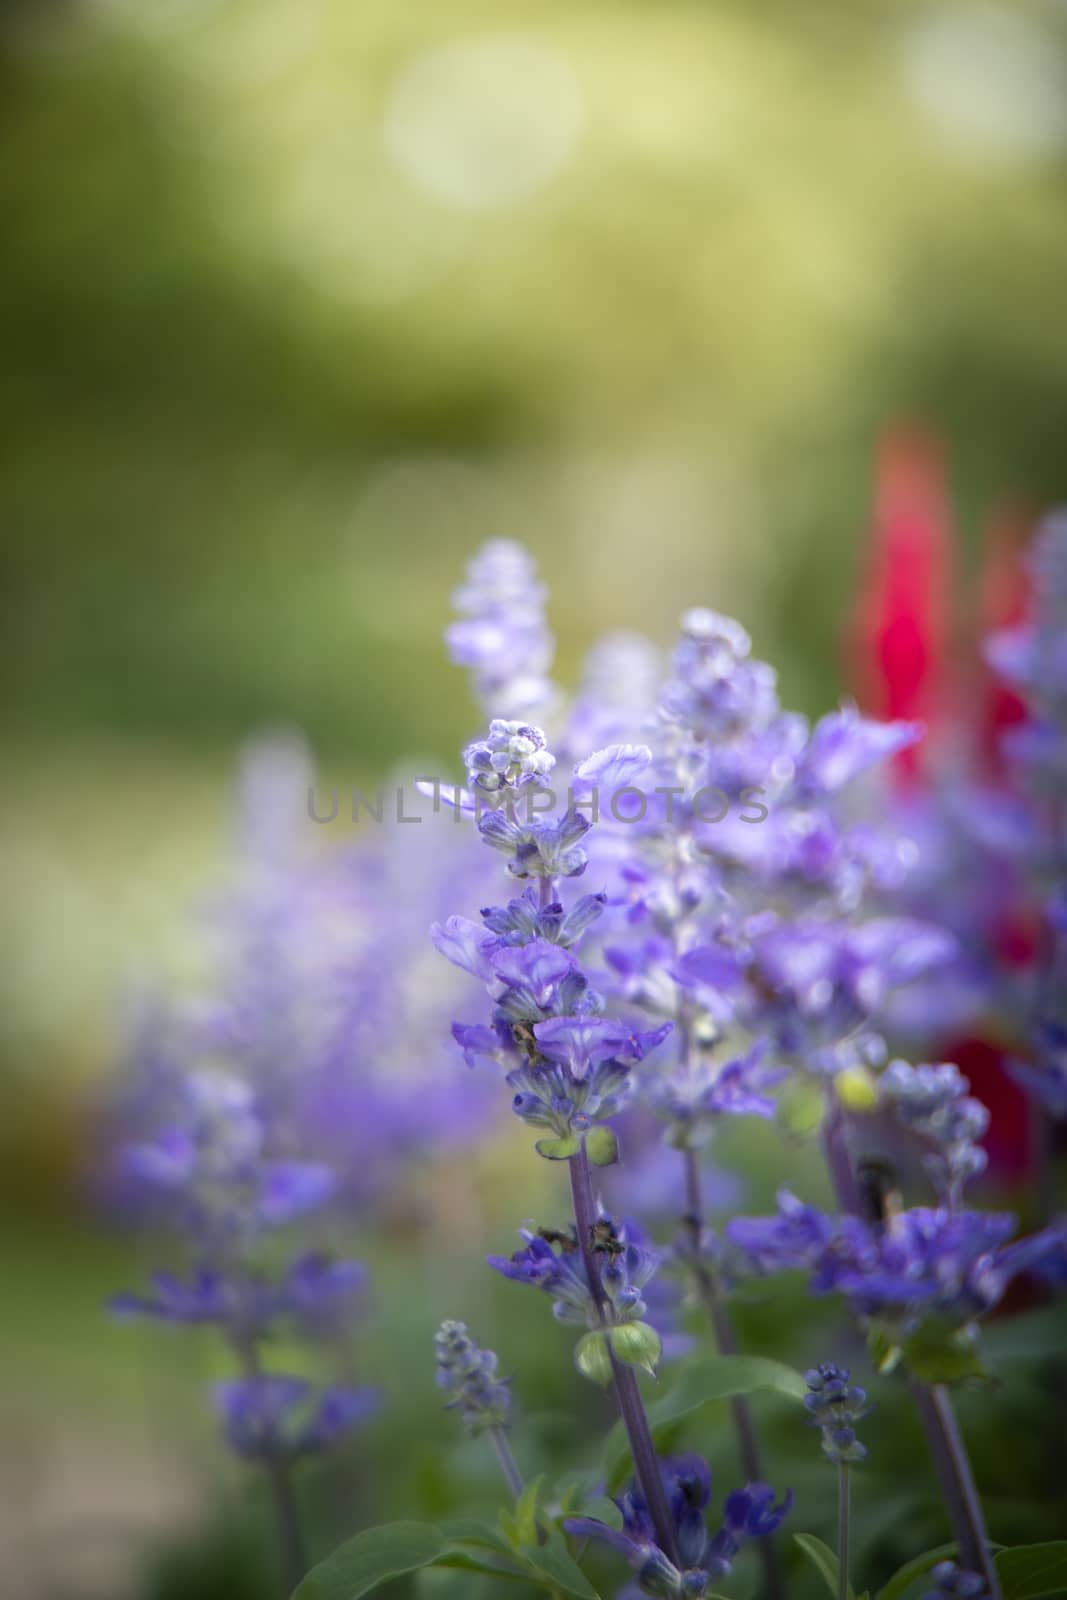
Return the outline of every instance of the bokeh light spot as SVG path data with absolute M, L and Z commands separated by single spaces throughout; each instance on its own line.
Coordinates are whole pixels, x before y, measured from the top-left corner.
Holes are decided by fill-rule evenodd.
M 387 152 L 411 179 L 441 202 L 464 210 L 479 211 L 510 205 L 540 189 L 556 175 L 575 150 L 583 122 L 582 97 L 573 72 L 563 55 L 541 43 L 521 36 L 484 36 L 422 52 L 403 69 L 393 86 L 386 107 L 383 132 Z

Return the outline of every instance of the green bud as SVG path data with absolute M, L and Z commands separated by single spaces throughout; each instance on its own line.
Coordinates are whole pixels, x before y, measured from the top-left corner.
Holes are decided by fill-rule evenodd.
M 619 1160 L 618 1142 L 614 1131 L 606 1125 L 597 1125 L 586 1136 L 586 1147 L 589 1160 L 596 1166 L 601 1167 L 611 1166 Z
M 580 1374 L 605 1387 L 612 1379 L 612 1364 L 605 1333 L 600 1330 L 593 1330 L 583 1335 L 575 1349 L 575 1362 Z
M 612 1327 L 609 1331 L 611 1346 L 617 1358 L 627 1364 L 641 1367 L 655 1377 L 655 1369 L 662 1352 L 660 1336 L 649 1324 L 642 1322 L 631 1322 Z
M 580 1142 L 577 1136 L 571 1135 L 564 1138 L 543 1138 L 536 1141 L 535 1148 L 538 1154 L 548 1160 L 559 1161 L 566 1160 L 577 1154 L 580 1148 Z

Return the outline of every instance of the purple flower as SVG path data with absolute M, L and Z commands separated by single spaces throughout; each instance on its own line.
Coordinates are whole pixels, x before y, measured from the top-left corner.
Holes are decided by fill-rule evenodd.
M 981 1600 L 986 1593 L 986 1582 L 981 1574 L 960 1568 L 954 1561 L 944 1561 L 937 1564 L 929 1573 L 934 1587 L 923 1596 L 921 1600 Z
M 1035 1061 L 1015 1061 L 1010 1064 L 1011 1075 L 1055 1118 L 1067 1119 L 1067 1028 L 1057 1023 L 1046 1021 L 1035 1029 Z
M 881 1058 L 881 1040 L 867 1031 L 868 1023 L 879 1015 L 892 989 L 949 960 L 957 948 L 950 936 L 923 923 L 904 918 L 878 918 L 857 927 L 837 919 L 789 924 L 780 921 L 752 939 L 752 991 L 747 1014 L 752 1027 L 770 1029 L 783 1056 L 799 1057 L 811 1071 L 827 1075 Z
M 989 1112 L 981 1102 L 968 1094 L 969 1084 L 953 1063 L 913 1066 L 898 1059 L 890 1063 L 878 1081 L 879 1101 L 930 1147 L 926 1163 L 943 1201 L 950 1207 L 957 1205 L 966 1181 L 985 1170 L 987 1156 L 977 1143 L 989 1128 Z
M 317 1392 L 310 1381 L 282 1374 L 272 1374 L 216 1384 L 215 1398 L 229 1444 L 242 1457 L 263 1462 L 286 1461 L 331 1448 L 374 1409 L 378 1401 L 372 1391 L 336 1387 Z
M 531 886 L 521 896 L 507 902 L 506 906 L 485 908 L 481 914 L 487 929 L 507 945 L 524 945 L 540 939 L 567 947 L 574 945 L 603 912 L 607 897 L 603 893 L 583 895 L 568 911 L 558 900 L 544 906 L 539 905 L 536 893 Z
M 493 987 L 498 1013 L 511 1021 L 533 1023 L 554 1015 L 568 1015 L 599 1008 L 599 999 L 589 989 L 588 980 L 574 955 L 559 945 L 538 939 L 524 946 L 504 946 L 493 953 L 491 960 Z
M 471 788 L 487 794 L 538 784 L 548 776 L 555 764 L 555 758 L 548 750 L 544 733 L 540 728 L 523 722 L 494 719 L 485 738 L 470 745 L 464 751 L 463 758 Z
M 803 1401 L 812 1424 L 821 1429 L 823 1454 L 834 1464 L 854 1464 L 864 1460 L 868 1452 L 856 1437 L 855 1424 L 867 1413 L 866 1393 L 861 1387 L 850 1385 L 850 1371 L 833 1363 L 825 1363 L 805 1374 L 808 1392 Z
M 917 742 L 924 732 L 922 724 L 902 722 L 883 723 L 863 718 L 854 708 L 846 708 L 823 717 L 815 726 L 799 763 L 796 781 L 799 789 L 808 795 L 826 795 L 838 791 L 867 769 Z
M 553 1312 L 557 1320 L 599 1328 L 602 1324 L 596 1299 L 574 1233 L 521 1230 L 524 1247 L 509 1258 L 490 1256 L 487 1263 L 505 1277 L 543 1291 L 553 1297 Z M 649 1248 L 637 1233 L 601 1212 L 593 1229 L 592 1249 L 603 1264 L 599 1273 L 610 1325 L 617 1326 L 640 1321 L 647 1309 L 641 1293 L 652 1278 L 660 1262 L 659 1253 Z
M 646 744 L 614 744 L 597 751 L 574 767 L 572 785 L 573 792 L 583 794 L 591 790 L 599 790 L 606 795 L 618 789 L 633 785 L 634 780 L 646 772 L 653 762 L 652 752 Z
M 671 1032 L 672 1024 L 668 1023 L 652 1030 L 640 1031 L 614 1019 L 581 1016 L 577 1017 L 557 1017 L 535 1024 L 533 1030 L 541 1054 L 550 1060 L 565 1064 L 578 1076 L 584 1075 L 590 1067 L 614 1058 L 628 1066 L 643 1060 Z
M 335 1179 L 330 1169 L 318 1163 L 288 1161 L 268 1163 L 263 1167 L 259 1203 L 259 1214 L 264 1222 L 273 1226 L 287 1223 L 319 1207 L 331 1195 Z
M 454 1397 L 447 1403 L 448 1409 L 458 1409 L 467 1432 L 475 1436 L 487 1430 L 506 1428 L 509 1422 L 511 1399 L 509 1381 L 499 1378 L 495 1353 L 480 1346 L 462 1322 L 445 1321 L 434 1336 L 438 1384 Z
M 366 1269 L 358 1262 L 338 1259 L 317 1250 L 300 1256 L 287 1271 L 276 1292 L 275 1305 L 279 1314 L 289 1316 L 308 1329 L 326 1330 L 336 1328 L 350 1311 L 353 1301 L 363 1288 L 366 1280 Z
M 201 1268 L 187 1285 L 171 1274 L 163 1272 L 154 1273 L 151 1280 L 152 1292 L 143 1296 L 127 1293 L 112 1297 L 108 1306 L 115 1315 L 123 1318 L 146 1317 L 186 1324 L 218 1323 L 229 1320 L 233 1314 L 232 1294 L 226 1280 L 218 1273 Z
M 907 1332 L 926 1316 L 934 1315 L 959 1328 L 994 1309 L 1014 1276 L 1037 1266 L 1063 1247 L 1067 1225 L 1059 1225 L 1009 1244 L 1016 1218 L 1008 1214 L 917 1207 L 897 1213 L 887 1224 L 870 1226 L 851 1216 L 831 1217 L 803 1205 L 786 1191 L 780 1192 L 777 1217 L 732 1219 L 726 1226 L 726 1236 L 758 1273 L 797 1268 L 808 1272 L 812 1293 L 842 1293 L 860 1316 L 884 1318 Z
M 696 740 L 720 742 L 768 725 L 778 712 L 775 673 L 766 663 L 750 660 L 751 640 L 744 628 L 732 619 L 698 607 L 686 613 L 681 620 L 681 636 L 672 659 L 672 674 L 661 694 L 659 709 L 664 722 L 682 728 Z
M 726 1238 L 748 1258 L 751 1269 L 764 1274 L 784 1270 L 813 1268 L 824 1256 L 842 1228 L 863 1227 L 856 1219 L 836 1218 L 803 1203 L 786 1188 L 778 1192 L 778 1214 L 768 1217 L 735 1217 L 726 1225 Z
M 773 1491 L 767 1485 L 751 1484 L 726 1496 L 719 1528 L 712 1534 L 705 1519 L 711 1496 L 711 1473 L 702 1458 L 689 1454 L 660 1459 L 660 1467 L 674 1531 L 679 1566 L 658 1544 L 647 1505 L 635 1482 L 615 1502 L 623 1521 L 619 1530 L 592 1517 L 568 1518 L 563 1525 L 574 1537 L 599 1539 L 624 1558 L 636 1575 L 639 1592 L 666 1600 L 698 1600 L 712 1592 L 714 1584 L 728 1573 L 745 1540 L 770 1536 L 780 1527 L 793 1501 L 790 1493 L 775 1505 Z
M 444 924 L 434 923 L 430 930 L 430 937 L 437 951 L 454 965 L 485 982 L 493 981 L 493 968 L 490 957 L 499 946 L 500 939 L 463 916 L 453 915 Z
M 775 1114 L 775 1102 L 764 1092 L 780 1083 L 787 1075 L 787 1069 L 766 1064 L 767 1046 L 762 1040 L 753 1045 L 744 1055 L 722 1063 L 700 1057 L 668 1072 L 651 1077 L 646 1089 L 646 1098 L 657 1114 L 670 1124 L 670 1141 L 682 1149 L 701 1144 L 710 1136 L 718 1119 L 724 1116 L 751 1115 L 768 1118 Z
M 454 593 L 454 605 L 463 618 L 446 629 L 446 639 L 452 661 L 473 671 L 475 689 L 486 710 L 493 716 L 517 717 L 548 703 L 554 694 L 547 676 L 555 646 L 544 619 L 545 589 L 536 579 L 536 564 L 519 545 L 507 540 L 493 540 L 484 545 L 468 566 L 466 583 Z
M 596 1309 L 593 1295 L 576 1240 L 564 1234 L 555 1242 L 549 1242 L 549 1238 L 522 1228 L 520 1232 L 525 1246 L 510 1257 L 491 1256 L 487 1258 L 489 1266 L 511 1280 L 539 1289 L 553 1297 L 555 1316 L 562 1321 L 585 1323 L 595 1321 Z
M 557 820 L 539 818 L 531 813 L 523 820 L 513 815 L 509 809 L 491 810 L 479 817 L 477 825 L 482 841 L 506 855 L 509 873 L 519 879 L 533 878 L 550 879 L 578 877 L 586 870 L 588 857 L 580 843 L 591 826 L 589 819 L 572 806 Z

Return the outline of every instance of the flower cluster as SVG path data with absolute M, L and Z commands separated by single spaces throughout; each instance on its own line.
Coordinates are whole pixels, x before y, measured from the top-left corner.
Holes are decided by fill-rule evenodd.
M 490 1429 L 505 1428 L 509 1423 L 511 1396 L 508 1381 L 500 1378 L 497 1371 L 497 1355 L 476 1343 L 463 1322 L 447 1321 L 442 1323 L 435 1337 L 435 1347 L 438 1385 L 453 1395 L 446 1407 L 458 1410 L 467 1432 L 476 1435 Z
M 509 1279 L 538 1289 L 552 1296 L 554 1317 L 562 1322 L 586 1327 L 590 1331 L 576 1347 L 576 1362 L 582 1372 L 597 1381 L 607 1381 L 613 1359 L 653 1370 L 663 1344 L 657 1331 L 645 1319 L 649 1308 L 643 1294 L 660 1263 L 659 1253 L 648 1248 L 631 1230 L 600 1211 L 591 1229 L 590 1250 L 597 1269 L 592 1276 L 588 1259 L 572 1229 L 531 1231 L 520 1230 L 525 1246 L 510 1257 L 489 1256 L 489 1265 Z
M 376 1397 L 369 1391 L 334 1387 L 320 1392 L 309 1380 L 272 1373 L 217 1384 L 214 1395 L 228 1443 L 239 1456 L 265 1464 L 287 1463 L 307 1455 L 322 1453 L 334 1447 L 376 1407 Z
M 545 735 L 540 728 L 520 722 L 496 719 L 491 722 L 485 739 L 471 744 L 465 749 L 463 759 L 471 786 L 488 794 L 507 789 L 514 790 L 523 785 L 535 784 L 547 777 L 555 765 L 555 757 L 548 751 Z
M 718 1528 L 711 1532 L 705 1518 L 711 1498 L 711 1475 L 706 1463 L 696 1454 L 664 1458 L 660 1464 L 674 1536 L 670 1553 L 659 1546 L 642 1491 L 634 1484 L 615 1502 L 623 1521 L 620 1529 L 589 1517 L 568 1518 L 564 1525 L 573 1535 L 597 1539 L 609 1546 L 629 1563 L 641 1593 L 664 1600 L 697 1600 L 713 1592 L 715 1585 L 728 1574 L 745 1540 L 765 1538 L 777 1531 L 792 1504 L 791 1494 L 775 1504 L 774 1491 L 764 1484 L 751 1484 L 726 1496 Z
M 808 1392 L 803 1401 L 813 1424 L 821 1430 L 823 1454 L 835 1465 L 849 1465 L 865 1460 L 866 1449 L 856 1436 L 855 1425 L 866 1413 L 866 1392 L 860 1387 L 851 1385 L 849 1370 L 830 1363 L 825 1363 L 805 1374 Z
M 294 826 L 308 767 L 301 751 L 261 752 L 243 772 L 244 847 L 238 885 L 214 910 L 223 952 L 194 996 L 148 1013 L 135 1051 L 142 1063 L 119 1163 L 123 1191 L 179 1232 L 188 1264 L 113 1302 L 117 1313 L 215 1329 L 229 1345 L 236 1372 L 213 1393 L 230 1447 L 265 1468 L 282 1524 L 295 1524 L 288 1467 L 338 1444 L 375 1404 L 369 1390 L 270 1369 L 267 1356 L 280 1340 L 305 1339 L 321 1360 L 346 1341 L 364 1273 L 304 1239 L 286 1253 L 282 1233 L 338 1202 L 363 1204 L 401 1156 L 485 1120 L 485 1063 L 495 1066 L 540 1155 L 569 1183 L 573 1221 L 520 1230 L 521 1248 L 487 1263 L 499 1275 L 548 1295 L 555 1319 L 577 1330 L 576 1369 L 613 1392 L 635 1475 L 606 1518 L 582 1514 L 581 1487 L 539 1498 L 510 1451 L 511 1384 L 461 1321 L 442 1322 L 435 1337 L 437 1382 L 469 1434 L 491 1443 L 516 1506 L 493 1528 L 449 1520 L 447 1561 L 584 1593 L 589 1585 L 563 1535 L 597 1540 L 628 1562 L 638 1592 L 664 1600 L 712 1597 L 746 1541 L 768 1541 L 792 1505 L 769 1486 L 746 1396 L 727 1385 L 741 1482 L 712 1517 L 711 1471 L 699 1455 L 659 1457 L 641 1391 L 696 1328 L 674 1326 L 662 1261 L 709 1323 L 723 1368 L 746 1371 L 728 1301 L 742 1276 L 800 1270 L 816 1295 L 839 1295 L 865 1331 L 881 1372 L 906 1365 L 964 1565 L 935 1568 L 931 1600 L 996 1595 L 996 1577 L 944 1391 L 946 1351 L 963 1371 L 977 1327 L 1023 1272 L 1058 1286 L 1067 1276 L 1067 1222 L 1018 1238 L 1015 1216 L 962 1208 L 964 1187 L 984 1170 L 990 1114 L 957 1066 L 890 1059 L 894 1007 L 916 982 L 960 968 L 960 941 L 900 896 L 917 852 L 880 815 L 879 769 L 920 737 L 914 721 L 875 722 L 847 705 L 812 723 L 781 706 L 776 676 L 738 622 L 701 607 L 687 612 L 662 682 L 657 653 L 640 638 L 616 638 L 594 653 L 583 689 L 569 711 L 548 679 L 553 647 L 534 564 L 517 545 L 497 540 L 472 561 L 448 637 L 453 659 L 471 670 L 488 727 L 463 750 L 464 787 L 432 789 L 461 825 L 312 862 Z M 798 1135 L 812 1106 L 840 1210 L 828 1214 L 780 1190 L 777 1213 L 709 1226 L 704 1151 L 728 1117 L 780 1118 Z M 1067 732 L 1067 680 L 1044 682 L 1041 652 L 1067 635 L 1067 519 L 1037 556 L 1046 612 L 999 655 L 1033 697 L 1035 725 L 1018 744 L 1028 772 L 1053 770 Z M 849 1467 L 867 1456 L 855 1430 L 868 1405 L 847 1369 L 828 1362 L 808 1372 L 804 1408 L 838 1474 L 841 1592 L 849 1592 Z M 1067 1019 L 1056 1010 L 1067 871 L 1043 839 L 1052 939 L 1035 1029 L 1043 1054 L 1026 1068 L 1051 1105 L 1067 1104 Z M 630 1217 L 634 1197 L 605 1176 L 607 1210 L 593 1180 L 621 1160 L 619 1117 L 625 1146 L 651 1141 L 670 1168 L 674 1246 L 656 1250 Z M 903 1208 L 854 1156 L 863 1128 L 923 1154 L 937 1203 Z M 411 919 L 424 913 L 446 963 L 410 958 Z M 482 1005 L 461 1013 L 446 984 L 480 985 Z M 764 1542 L 765 1593 L 778 1600 L 774 1550 Z M 563 810 L 548 783 L 568 773 Z M 635 805 L 600 804 L 621 786 Z M 450 1073 L 436 1053 L 451 1030 Z M 775 1380 L 798 1397 L 797 1373 Z
M 522 547 L 506 539 L 489 542 L 470 563 L 465 584 L 452 597 L 461 618 L 447 629 L 446 638 L 452 661 L 472 671 L 476 693 L 488 713 L 505 717 L 522 715 L 545 705 L 554 695 L 548 676 L 555 645 L 544 618 L 545 589 L 536 579 L 536 565 Z
M 242 1455 L 276 1459 L 324 1449 L 350 1430 L 374 1405 L 372 1393 L 341 1386 L 315 1393 L 306 1380 L 260 1371 L 258 1351 L 283 1326 L 316 1339 L 337 1329 L 350 1317 L 364 1277 L 361 1266 L 314 1251 L 301 1253 L 276 1276 L 266 1268 L 268 1235 L 324 1205 L 333 1188 L 332 1174 L 323 1164 L 276 1158 L 252 1088 L 228 1074 L 190 1071 L 175 1087 L 174 1120 L 151 1139 L 129 1142 L 119 1154 L 123 1181 L 180 1230 L 192 1261 L 188 1279 L 157 1272 L 148 1293 L 116 1295 L 110 1304 L 115 1315 L 216 1327 L 228 1340 L 245 1376 L 215 1390 L 229 1443 Z
M 951 1208 L 957 1206 L 965 1183 L 985 1170 L 987 1155 L 978 1143 L 989 1126 L 990 1115 L 984 1104 L 969 1094 L 969 1082 L 953 1063 L 913 1066 L 898 1060 L 889 1063 L 878 1083 L 880 1101 L 905 1126 L 931 1147 L 925 1161 L 942 1201 Z
M 905 1334 L 932 1315 L 953 1327 L 963 1327 L 991 1311 L 999 1303 L 1012 1279 L 1062 1250 L 1065 1229 L 1058 1225 L 1015 1241 L 1016 1218 L 1011 1214 L 918 1207 L 898 1212 L 883 1224 L 869 1224 L 852 1215 L 832 1216 L 806 1205 L 785 1189 L 779 1193 L 778 1215 L 767 1218 L 739 1217 L 728 1222 L 725 1235 L 754 1271 L 762 1274 L 793 1269 L 807 1272 L 812 1293 L 841 1293 L 860 1317 L 885 1319 Z
M 623 1110 L 633 1090 L 632 1069 L 666 1037 L 670 1024 L 642 1032 L 626 1021 L 604 1018 L 604 997 L 593 988 L 572 948 L 604 910 L 604 895 L 583 896 L 567 912 L 558 900 L 539 903 L 529 894 L 482 913 L 482 928 L 459 915 L 431 928 L 434 944 L 452 963 L 482 980 L 494 1005 L 489 1025 L 454 1023 L 452 1032 L 470 1065 L 481 1055 L 502 1065 L 513 1094 L 513 1111 L 531 1126 L 549 1131 L 553 1139 L 538 1144 L 542 1154 L 559 1158 L 574 1153 L 574 1139 Z
M 344 1333 L 357 1310 L 365 1273 L 359 1264 L 303 1244 L 286 1254 L 278 1236 L 307 1221 L 339 1198 L 339 1175 L 312 1134 L 308 1091 L 328 1053 L 342 1009 L 333 997 L 335 957 L 315 930 L 335 903 L 336 891 L 305 860 L 300 830 L 309 772 L 304 749 L 288 738 L 251 746 L 241 764 L 238 784 L 240 867 L 235 883 L 211 907 L 218 950 L 202 992 L 142 1007 L 132 1037 L 131 1069 L 120 1111 L 124 1132 L 114 1162 L 114 1192 L 134 1215 L 160 1222 L 178 1237 L 186 1263 L 184 1270 L 156 1272 L 145 1292 L 118 1294 L 110 1304 L 116 1316 L 214 1328 L 228 1343 L 240 1376 L 215 1388 L 214 1399 L 228 1442 L 241 1455 L 275 1465 L 330 1448 L 362 1420 L 377 1402 L 371 1390 L 265 1370 L 262 1353 L 279 1335 L 296 1336 L 324 1351 Z
M 992 667 L 1024 697 L 1028 716 L 1004 734 L 1003 747 L 1022 797 L 1017 854 L 1027 868 L 1030 908 L 1038 911 L 1041 927 L 1026 986 L 1016 997 L 1022 1049 L 1014 1075 L 1055 1118 L 1067 1115 L 1067 1069 L 1064 1064 L 1067 1017 L 1067 836 L 1064 826 L 1062 794 L 1067 768 L 1067 514 L 1063 509 L 1048 518 L 1036 536 L 1029 561 L 1034 600 L 1031 618 L 992 637 L 987 653 Z

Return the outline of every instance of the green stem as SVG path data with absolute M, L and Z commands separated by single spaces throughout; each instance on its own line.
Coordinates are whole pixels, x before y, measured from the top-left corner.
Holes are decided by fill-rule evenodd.
M 850 1528 L 850 1471 L 847 1463 L 841 1462 L 838 1466 L 838 1517 L 837 1528 L 838 1560 L 838 1583 L 837 1592 L 838 1600 L 849 1600 L 850 1588 L 850 1555 L 849 1550 Z
M 308 1571 L 309 1564 L 303 1537 L 298 1506 L 288 1462 L 276 1453 L 271 1453 L 263 1462 L 273 1509 L 273 1518 L 278 1544 L 280 1568 L 286 1594 L 292 1594 Z M 234 1334 L 231 1341 L 246 1377 L 251 1380 L 260 1378 L 263 1373 L 254 1339 Z

